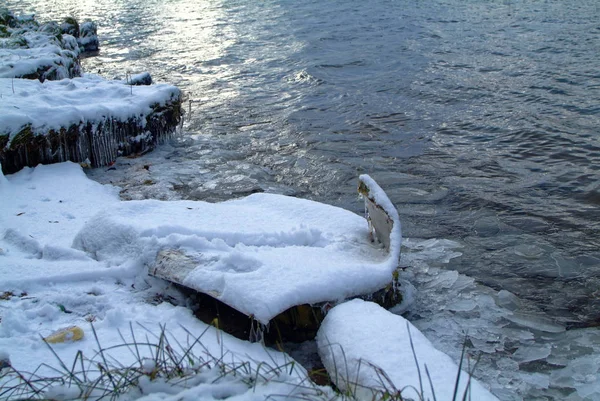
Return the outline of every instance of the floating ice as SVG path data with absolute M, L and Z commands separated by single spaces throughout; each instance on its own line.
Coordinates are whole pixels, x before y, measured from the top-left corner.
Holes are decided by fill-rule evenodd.
M 544 249 L 536 245 L 522 244 L 523 245 L 518 245 L 514 247 L 514 253 L 519 256 L 523 257 L 527 259 L 537 259 L 545 253 Z
M 533 373 L 529 374 L 525 373 L 521 376 L 524 381 L 528 383 L 537 388 L 544 389 L 548 388 L 550 384 L 550 378 L 547 374 L 537 373 Z
M 463 248 L 461 244 L 455 241 L 442 239 L 432 239 L 419 241 L 414 239 L 409 238 L 404 240 L 403 246 L 409 249 L 417 251 L 411 257 L 414 259 L 426 260 L 430 263 L 439 263 L 446 264 L 453 258 L 461 256 L 463 254 L 454 250 L 456 249 Z
M 548 344 L 544 344 L 540 345 L 524 345 L 518 348 L 516 352 L 513 354 L 513 358 L 520 363 L 524 363 L 533 361 L 542 360 L 548 357 L 551 353 L 551 346 Z
M 537 315 L 528 314 L 524 313 L 513 313 L 505 316 L 505 318 L 514 323 L 521 326 L 534 330 L 551 333 L 559 333 L 565 331 L 565 327 L 547 318 Z
M 519 308 L 521 303 L 517 296 L 506 290 L 500 290 L 497 295 L 498 301 L 498 305 L 505 308 L 513 311 Z
M 439 278 L 442 270 L 431 266 L 439 261 L 440 249 L 436 249 L 435 240 L 422 240 L 411 238 L 404 241 L 405 249 L 402 256 L 402 265 L 407 267 L 400 276 L 416 286 L 414 305 L 405 314 L 434 344 L 437 348 L 452 356 L 455 362 L 459 360 L 461 347 L 466 338 L 471 347 L 468 352 L 481 356 L 474 375 L 491 386 L 493 393 L 503 400 L 512 401 L 523 400 L 524 395 L 538 394 L 549 399 L 563 399 L 571 401 L 596 401 L 596 392 L 600 387 L 600 373 L 597 365 L 590 363 L 600 352 L 600 329 L 594 328 L 565 330 L 563 325 L 545 316 L 543 312 L 527 301 L 505 290 L 497 291 L 477 284 L 473 279 L 460 274 L 452 286 L 444 288 L 433 285 Z M 542 366 L 544 371 L 532 372 L 537 366 Z M 467 311 L 473 304 L 477 306 Z

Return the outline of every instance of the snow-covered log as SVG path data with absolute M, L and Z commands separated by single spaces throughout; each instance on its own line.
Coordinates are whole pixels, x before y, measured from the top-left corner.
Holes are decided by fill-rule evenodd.
M 393 314 L 373 303 L 356 299 L 337 306 L 330 311 L 323 322 L 317 336 L 318 350 L 324 365 L 337 387 L 355 394 L 358 399 L 379 399 L 374 392 L 379 391 L 379 395 L 387 393 L 393 395 L 399 390 L 403 399 L 415 399 L 446 401 L 459 400 L 495 401 L 498 399 L 466 372 L 458 367 L 449 356 L 436 349 L 424 335 L 403 317 Z M 464 360 L 463 369 L 467 369 L 474 364 Z
M 41 82 L 35 80 L 11 79 L 0 79 L 0 162 L 5 173 L 12 173 L 24 167 L 66 161 L 85 162 L 95 166 L 105 165 L 115 160 L 117 156 L 143 152 L 151 148 L 158 142 L 169 137 L 177 127 L 181 116 L 181 93 L 176 87 L 164 84 L 144 86 L 132 86 L 120 81 L 107 81 L 92 74 L 80 78 Z
M 402 300 L 396 273 L 400 243 L 393 242 L 389 250 L 370 240 L 367 220 L 349 211 L 317 202 L 279 195 L 261 193 L 223 203 L 138 201 L 124 202 L 94 217 L 75 238 L 74 246 L 102 260 L 122 259 L 129 252 L 149 267 L 149 274 L 179 285 L 200 295 L 203 313 L 215 302 L 219 302 L 214 315 L 206 314 L 199 316 L 209 322 L 218 318 L 220 328 L 252 340 L 261 340 L 261 325 L 269 326 L 273 339 L 302 340 L 314 337 L 325 312 L 333 305 L 348 298 L 363 297 L 390 307 Z M 400 236 L 390 237 L 399 242 Z M 396 226 L 399 234 L 399 221 Z

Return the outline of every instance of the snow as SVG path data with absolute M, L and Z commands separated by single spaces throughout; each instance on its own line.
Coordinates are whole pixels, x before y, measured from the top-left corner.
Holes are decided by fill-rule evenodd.
M 400 257 L 400 249 L 402 240 L 401 225 L 397 210 L 385 193 L 373 179 L 368 175 L 364 174 L 359 176 L 359 193 L 365 197 L 365 212 L 368 216 L 370 228 L 374 230 L 375 235 L 382 244 L 389 249 L 391 255 L 398 261 Z M 382 208 L 384 213 L 380 212 Z
M 456 378 L 459 371 L 458 366 L 446 355 L 434 348 L 427 338 L 403 317 L 390 313 L 376 304 L 356 299 L 337 306 L 330 311 L 322 324 L 317 336 L 319 351 L 324 364 L 336 384 L 343 389 L 354 391 L 367 399 L 372 390 L 362 387 L 393 389 L 377 368 L 382 368 L 395 388 L 402 391 L 402 396 L 417 398 L 422 389 L 423 399 L 453 400 Z M 470 388 L 471 400 L 498 400 L 475 379 L 470 380 Z M 469 382 L 469 375 L 461 371 L 458 390 L 460 400 Z M 411 337 L 415 351 L 414 356 L 411 346 Z M 426 370 L 431 380 L 432 392 Z M 415 356 L 418 361 L 419 370 L 416 365 Z
M 389 254 L 365 241 L 368 228 L 364 219 L 347 211 L 314 202 L 277 195 L 256 194 L 249 197 L 216 204 L 198 202 L 120 201 L 118 188 L 89 180 L 79 165 L 68 162 L 29 168 L 0 179 L 0 294 L 11 294 L 0 300 L 0 358 L 21 371 L 32 372 L 43 363 L 57 368 L 58 362 L 40 338 L 73 325 L 81 327 L 85 334 L 82 340 L 52 345 L 58 356 L 70 366 L 79 350 L 91 358 L 101 346 L 112 350 L 110 355 L 126 367 L 138 363 L 142 372 L 152 371 L 153 364 L 148 353 L 137 356 L 122 347 L 124 341 L 155 339 L 164 327 L 172 343 L 190 344 L 192 335 L 202 336 L 202 346 L 195 347 L 195 353 L 237 363 L 247 362 L 254 366 L 285 366 L 293 361 L 288 355 L 231 337 L 199 321 L 185 305 L 185 299 L 162 281 L 147 276 L 148 265 L 162 246 L 176 246 L 213 260 L 212 270 L 204 272 L 212 286 L 220 283 L 215 277 L 248 277 L 249 286 L 263 284 L 261 293 L 271 304 L 297 303 L 303 297 L 332 298 L 338 290 L 343 296 L 355 290 L 365 291 L 367 282 L 378 282 L 372 276 L 388 277 L 395 264 Z M 214 383 L 216 369 L 199 372 L 178 383 L 146 379 L 122 399 L 214 399 L 226 396 L 242 400 L 263 399 L 270 395 L 283 394 L 308 399 L 330 399 L 334 397 L 333 389 L 308 386 L 304 370 L 296 366 L 294 373 L 280 374 L 249 386 L 243 375 L 227 376 Z M 327 317 L 325 324 L 342 329 L 352 323 L 352 332 L 345 341 L 362 336 L 385 343 L 381 336 L 400 331 L 394 328 L 387 311 L 374 332 L 369 325 L 359 324 L 360 319 L 379 316 L 377 312 L 346 316 L 347 322 L 331 323 L 343 304 Z M 433 351 L 416 329 L 411 328 L 417 354 L 429 367 L 446 363 L 449 357 Z M 591 393 L 586 384 L 594 382 L 583 372 L 594 363 L 582 358 L 579 365 L 570 365 L 557 380 L 566 382 L 571 371 L 582 384 L 577 391 Z M 447 241 L 426 241 L 414 244 L 410 245 L 435 255 L 440 261 L 447 257 L 438 248 L 456 249 L 459 244 Z M 462 276 L 447 272 L 438 274 L 434 281 L 451 289 L 467 286 Z M 277 275 L 287 275 L 292 293 L 287 301 L 268 280 L 283 280 Z M 276 264 L 282 260 L 289 266 L 311 265 L 315 270 L 292 277 Z M 241 278 L 232 285 L 235 291 L 242 290 L 239 300 L 252 305 L 254 296 Z M 74 395 L 73 388 L 55 385 L 45 395 L 59 398 Z M 359 337 L 355 346 L 349 345 L 346 353 L 358 348 L 377 357 L 376 347 L 366 347 Z M 473 305 L 457 300 L 451 310 L 468 311 Z M 538 386 L 545 384 L 547 377 L 531 376 L 529 381 Z M 397 362 L 403 360 L 394 347 L 386 353 Z M 336 272 L 328 277 L 322 261 L 328 261 Z M 445 381 L 436 377 L 433 384 L 442 391 Z M 382 365 L 393 376 L 399 367 Z M 261 269 L 279 269 L 259 278 Z M 531 352 L 524 348 L 518 352 L 529 360 Z M 51 368 L 42 368 L 39 374 L 55 374 Z M 301 285 L 308 279 L 314 279 L 315 287 Z M 578 341 L 585 347 L 586 339 L 570 340 L 571 347 Z M 565 358 L 554 350 L 548 358 Z M 92 322 L 100 343 L 96 343 L 91 327 Z M 409 304 L 418 295 L 413 293 L 406 297 Z M 328 279 L 328 286 L 315 282 Z
M 137 259 L 142 263 L 151 264 L 160 249 L 182 249 L 195 260 L 197 267 L 184 278 L 183 285 L 212 295 L 225 303 L 265 324 L 278 314 L 295 305 L 341 300 L 354 296 L 372 293 L 384 287 L 392 281 L 392 274 L 397 266 L 397 253 L 389 253 L 371 244 L 368 238 L 368 226 L 365 219 L 349 211 L 307 200 L 272 194 L 254 194 L 244 198 L 216 204 L 204 202 L 147 200 L 123 202 L 99 213 L 75 236 L 74 247 L 113 265 L 128 259 Z
M 81 75 L 78 57 L 82 52 L 98 50 L 97 26 L 94 22 L 87 20 L 78 27 L 73 20 L 65 21 L 61 24 L 52 21 L 39 25 L 33 16 L 23 17 L 15 17 L 12 13 L 0 9 L 0 13 L 8 22 L 8 26 L 2 25 L 6 37 L 0 37 L 0 78 L 19 78 L 24 77 L 55 80 L 75 77 Z
M 57 79 L 67 78 L 71 76 L 70 72 L 75 66 L 75 61 L 79 53 L 61 49 L 59 46 L 53 45 L 43 47 L 24 49 L 7 49 L 0 48 L 0 78 L 17 78 L 37 73 L 37 71 L 54 69 Z M 5 92 L 2 92 L 4 97 Z
M 368 186 L 369 190 L 369 194 L 376 203 L 381 206 L 397 225 L 396 224 L 397 229 L 395 231 L 396 235 L 398 235 L 400 228 L 400 220 L 396 209 L 388 197 L 380 186 L 376 182 L 376 181 L 366 174 L 359 175 L 359 180 L 364 182 Z
M 40 26 L 33 17 L 20 18 L 9 15 L 9 19 L 13 21 L 13 27 L 4 26 L 9 36 L 5 38 L 0 38 L 0 78 L 19 78 L 27 76 L 38 78 L 42 81 L 46 79 L 59 79 L 68 78 L 81 75 L 78 57 L 80 53 L 80 46 L 76 38 L 65 31 L 55 22 L 50 22 Z M 86 26 L 86 34 L 91 36 L 90 27 Z
M 73 324 L 83 328 L 85 335 L 81 341 L 54 345 L 54 351 L 69 365 L 79 349 L 90 358 L 99 349 L 90 327 L 91 321 L 103 348 L 109 348 L 132 340 L 134 334 L 139 339 L 156 336 L 164 326 L 169 336 L 183 345 L 190 341 L 190 333 L 199 337 L 203 332 L 202 343 L 195 352 L 203 355 L 210 354 L 225 361 L 247 362 L 256 366 L 262 362 L 274 366 L 283 366 L 291 361 L 287 355 L 236 339 L 200 322 L 188 308 L 163 302 L 156 305 L 155 297 L 166 292 L 163 283 L 146 276 L 144 268 L 137 260 L 126 260 L 118 266 L 96 260 L 71 247 L 72 239 L 99 209 L 119 206 L 118 188 L 99 184 L 86 178 L 79 164 L 66 163 L 26 168 L 18 173 L 4 177 L 0 174 L 0 263 L 0 294 L 13 294 L 0 301 L 0 358 L 21 371 L 32 372 L 43 363 L 57 367 L 58 362 L 40 338 Z M 136 357 L 129 351 L 116 349 L 112 355 L 125 365 L 135 363 Z M 49 394 L 71 394 L 73 389 L 55 388 Z M 41 374 L 54 374 L 53 370 L 42 367 Z M 296 367 L 296 372 L 304 372 L 301 368 Z M 53 256 L 44 258 L 49 253 Z
M 8 79 L 0 79 L 0 91 L 2 98 L 0 105 L 0 135 L 9 134 L 11 139 L 25 126 L 29 124 L 35 133 L 46 133 L 51 130 L 58 130 L 62 127 L 67 128 L 73 124 L 99 123 L 111 119 L 122 121 L 132 118 L 138 119 L 143 122 L 155 104 L 163 105 L 180 96 L 180 91 L 176 87 L 165 84 L 146 86 L 131 86 L 119 81 L 108 81 L 98 76 L 87 74 L 83 77 L 55 81 L 46 81 L 42 83 L 36 80 Z

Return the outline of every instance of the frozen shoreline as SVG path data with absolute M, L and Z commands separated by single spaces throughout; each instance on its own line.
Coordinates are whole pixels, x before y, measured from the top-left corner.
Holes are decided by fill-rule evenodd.
M 4 93 L 0 107 L 0 157 L 5 173 L 17 171 L 24 166 L 34 166 L 41 162 L 45 164 L 67 161 L 84 162 L 94 167 L 110 164 L 118 157 L 140 152 L 153 148 L 155 144 L 168 138 L 175 130 L 180 120 L 181 108 L 181 92 L 175 87 L 167 84 L 133 86 L 121 81 L 108 81 L 93 74 L 78 78 L 49 81 L 0 79 L 0 93 Z
M 139 255 L 128 241 L 126 232 L 98 230 L 94 239 L 98 245 L 103 242 L 116 253 L 89 253 L 74 249 L 71 245 L 76 237 L 100 210 L 109 210 L 133 203 L 119 200 L 117 188 L 89 180 L 78 165 L 70 162 L 27 169 L 6 177 L 0 175 L 0 200 L 4 206 L 0 212 L 0 225 L 4 228 L 0 235 L 0 259 L 6 268 L 1 271 L 0 292 L 12 295 L 0 303 L 0 350 L 7 352 L 14 367 L 26 371 L 33 371 L 41 361 L 53 365 L 53 357 L 44 347 L 39 335 L 46 335 L 62 327 L 74 325 L 88 327 L 87 323 L 92 320 L 104 347 L 119 343 L 119 332 L 131 323 L 154 327 L 158 324 L 167 325 L 174 337 L 185 342 L 185 332 L 177 330 L 172 326 L 180 325 L 200 333 L 208 327 L 196 319 L 189 309 L 163 302 L 153 306 L 151 299 L 166 290 L 164 283 L 146 275 L 145 257 Z M 282 363 L 290 358 L 282 353 L 277 356 L 258 345 L 238 340 L 221 333 L 221 341 L 243 358 L 266 361 L 274 357 Z M 88 331 L 82 341 L 57 345 L 54 349 L 62 359 L 70 360 L 79 348 L 91 352 L 96 345 Z M 285 208 L 288 202 L 306 202 L 306 214 L 312 209 L 330 214 L 331 206 L 274 195 L 270 209 L 279 203 Z M 137 201 L 133 212 L 150 208 L 155 201 Z M 272 221 L 271 229 L 295 232 L 293 227 L 281 227 L 277 221 Z M 227 219 L 230 212 L 215 210 L 212 214 Z M 222 207 L 243 207 L 234 202 L 224 202 Z M 222 352 L 217 340 L 215 345 L 208 345 L 215 352 Z M 88 225 L 87 232 L 94 235 L 93 226 Z M 295 244 L 295 236 L 288 238 Z M 196 204 L 188 201 L 187 206 Z
M 164 84 L 152 86 L 149 74 L 141 75 L 125 81 L 115 80 L 110 81 L 94 75 L 86 74 L 82 76 L 79 59 L 81 52 L 97 49 L 96 25 L 89 20 L 80 25 L 73 18 L 68 18 L 60 25 L 54 22 L 39 25 L 33 17 L 16 17 L 11 13 L 0 10 L 0 25 L 4 34 L 0 36 L 0 157 L 4 173 L 14 173 L 23 167 L 67 161 L 81 162 L 96 167 L 114 162 L 118 156 L 144 152 L 170 136 L 176 130 L 181 118 L 181 91 L 176 87 Z

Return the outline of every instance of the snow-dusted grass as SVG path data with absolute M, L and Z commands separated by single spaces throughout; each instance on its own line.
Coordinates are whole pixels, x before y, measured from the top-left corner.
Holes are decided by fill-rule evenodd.
M 64 360 L 47 344 L 57 361 L 52 365 L 43 364 L 33 372 L 26 372 L 7 366 L 0 373 L 0 399 L 155 399 L 164 399 L 169 396 L 175 399 L 263 399 L 270 397 L 296 399 L 331 399 L 335 394 L 332 388 L 317 386 L 309 380 L 306 371 L 293 360 L 284 361 L 273 359 L 265 361 L 234 359 L 223 347 L 218 354 L 203 345 L 209 326 L 198 335 L 186 330 L 187 336 L 184 344 L 163 327 L 157 334 L 149 330 L 137 339 L 133 326 L 130 326 L 128 339 L 121 335 L 122 343 L 104 348 L 92 325 L 97 351 L 90 357 L 79 351 L 73 360 Z M 42 370 L 50 372 L 43 375 Z
M 79 27 L 76 21 L 67 19 L 71 24 L 64 23 L 60 25 L 54 22 L 49 22 L 41 25 L 31 16 L 22 17 L 16 16 L 6 10 L 0 9 L 0 78 L 21 78 L 45 80 L 57 80 L 79 76 L 81 72 L 79 61 L 79 56 L 84 47 L 80 49 L 79 36 Z M 93 41 L 97 42 L 97 37 L 94 30 L 95 26 L 86 26 L 84 30 L 86 34 L 85 40 L 87 46 Z
M 130 325 L 127 337 L 119 331 L 121 342 L 104 348 L 92 324 L 91 328 L 97 348 L 90 357 L 79 350 L 72 360 L 65 360 L 46 342 L 48 348 L 55 358 L 54 364 L 42 364 L 32 372 L 26 372 L 12 367 L 8 358 L 0 368 L 0 399 L 10 400 L 29 399 L 80 400 L 134 400 L 221 400 L 225 399 L 248 400 L 280 399 L 301 400 L 412 400 L 418 401 L 441 400 L 495 400 L 494 396 L 484 394 L 478 389 L 473 392 L 470 376 L 460 384 L 460 375 L 452 378 L 453 370 L 447 371 L 443 381 L 456 383 L 450 390 L 442 388 L 434 381 L 427 366 L 419 374 L 419 382 L 399 387 L 395 377 L 367 359 L 354 360 L 346 356 L 340 344 L 327 344 L 331 348 L 339 348 L 339 355 L 344 356 L 335 367 L 335 383 L 344 385 L 341 389 L 318 385 L 311 379 L 307 371 L 290 358 L 257 361 L 251 358 L 241 359 L 232 355 L 223 346 L 217 353 L 203 344 L 210 327 L 197 335 L 184 328 L 187 335 L 184 343 L 162 326 L 157 333 L 142 327 L 142 335 L 135 336 L 137 329 Z M 396 363 L 420 365 L 410 330 L 408 336 L 413 357 Z M 368 383 L 361 379 L 365 374 L 373 376 Z

